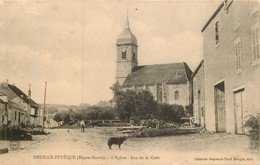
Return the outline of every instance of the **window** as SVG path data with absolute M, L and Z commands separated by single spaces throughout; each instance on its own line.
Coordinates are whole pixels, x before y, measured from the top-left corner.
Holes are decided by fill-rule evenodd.
M 180 92 L 176 91 L 174 93 L 174 99 L 177 100 L 179 99 L 179 93 Z
M 15 110 L 15 121 L 17 117 L 17 112 Z
M 122 59 L 126 59 L 126 52 L 122 52 Z
M 240 25 L 240 6 L 237 4 L 234 5 L 233 20 L 233 25 L 234 31 L 237 30 Z
M 4 122 L 4 116 L 2 116 L 2 122 Z
M 135 50 L 134 48 L 133 53 L 133 60 L 135 60 L 136 59 Z
M 123 48 L 122 51 L 122 59 L 126 59 L 126 50 L 127 52 L 126 48 Z
M 241 63 L 242 59 L 241 54 L 242 56 L 241 45 L 241 41 L 240 37 L 238 38 L 234 41 L 235 53 L 236 68 L 236 70 L 240 71 L 242 69 L 242 65 Z
M 257 23 L 256 25 L 254 25 L 251 29 L 251 39 L 252 55 L 252 64 L 255 65 L 259 63 L 260 63 L 260 59 L 259 44 L 259 27 Z
M 218 20 L 215 24 L 215 35 L 216 45 L 220 44 L 219 43 L 219 22 Z

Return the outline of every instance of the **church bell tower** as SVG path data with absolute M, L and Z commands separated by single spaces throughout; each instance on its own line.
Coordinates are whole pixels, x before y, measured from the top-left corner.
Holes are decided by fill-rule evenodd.
M 137 66 L 138 64 L 138 51 L 137 40 L 133 33 L 131 32 L 128 19 L 128 14 L 127 16 L 126 23 L 124 29 L 124 31 L 118 36 L 117 41 L 117 45 L 116 43 L 117 48 L 117 52 L 116 71 L 116 81 L 119 82 L 120 85 L 122 85 L 128 75 L 128 74 L 132 73 L 133 68 Z

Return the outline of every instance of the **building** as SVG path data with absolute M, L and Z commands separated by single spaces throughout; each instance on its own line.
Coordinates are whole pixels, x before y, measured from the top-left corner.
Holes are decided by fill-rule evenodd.
M 136 38 L 130 29 L 128 18 L 127 18 L 124 30 L 118 37 L 116 47 L 117 47 L 116 74 L 116 82 L 111 88 L 116 96 L 117 91 L 130 89 L 135 90 L 147 90 L 151 92 L 156 100 L 160 103 L 179 104 L 184 106 L 188 105 L 192 103 L 192 85 L 191 78 L 192 72 L 189 67 L 186 63 L 180 63 L 162 64 L 139 66 L 138 63 L 138 47 Z
M 26 123 L 26 108 L 16 103 L 9 99 L 7 97 L 11 95 L 5 96 L 4 97 L 1 93 L 0 98 L 0 116 L 1 114 L 0 126 L 5 125 L 7 125 L 9 121 L 11 125 L 14 125 L 19 126 Z
M 39 115 L 38 114 L 39 106 L 35 101 L 31 99 L 31 91 L 30 86 L 29 84 L 28 96 L 21 90 L 17 87 L 18 86 L 8 84 L 8 87 L 18 96 L 23 100 L 23 103 L 25 103 L 27 107 L 29 114 L 28 112 L 29 124 L 31 125 L 35 125 L 36 126 L 41 124 L 36 122 Z
M 218 132 L 225 132 L 241 134 L 245 133 L 243 126 L 248 115 L 256 115 L 260 110 L 260 73 L 259 30 L 260 32 L 259 25 L 260 21 L 259 16 L 260 12 L 259 5 L 259 1 L 246 1 L 228 0 L 221 3 L 202 29 L 204 43 L 203 47 L 204 51 L 204 70 L 205 102 L 205 125 L 207 130 Z
M 0 84 L 0 95 L 5 96 L 7 97 L 8 101 L 9 113 L 7 119 L 9 120 L 16 125 L 20 125 L 22 123 L 26 125 L 38 125 L 40 124 L 35 122 L 37 117 L 38 117 L 38 113 L 39 105 L 17 87 L 13 85 L 8 84 L 8 82 L 4 82 Z M 30 94 L 30 88 L 29 90 L 29 96 Z M 23 120 L 20 120 L 22 116 Z
M 205 127 L 205 95 L 204 76 L 204 60 L 202 60 L 191 76 L 193 81 L 193 108 L 194 122 L 198 125 Z

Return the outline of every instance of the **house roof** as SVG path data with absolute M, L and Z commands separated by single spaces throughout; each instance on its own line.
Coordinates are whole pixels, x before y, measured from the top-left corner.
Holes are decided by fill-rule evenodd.
M 17 95 L 27 103 L 30 103 L 31 106 L 35 108 L 39 107 L 39 106 L 35 101 L 31 99 L 29 100 L 28 96 L 21 90 L 17 87 L 13 85 L 8 84 L 8 87 Z
M 39 107 L 38 106 L 38 104 L 34 101 L 31 99 L 29 102 L 28 96 L 18 88 L 16 86 L 8 84 L 4 82 L 0 84 L 0 94 L 1 94 L 8 97 L 9 100 L 13 100 L 14 98 L 19 97 L 25 101 L 27 103 L 31 102 L 30 103 L 30 105 L 35 108 Z
M 137 86 L 150 85 L 160 84 L 164 83 L 169 84 L 181 84 L 191 80 L 192 71 L 190 69 L 187 64 L 183 62 L 183 63 L 160 64 L 152 65 L 138 66 L 133 69 L 133 72 L 128 75 L 122 86 L 125 87 Z
M 16 103 L 10 100 L 8 100 L 8 104 L 12 107 L 16 109 L 19 109 L 24 111 L 25 113 L 26 111 L 26 107 L 23 107 L 23 106 Z
M 191 76 L 193 78 L 197 73 L 203 64 L 204 63 L 204 59 L 202 60 L 201 61 Z
M 211 22 L 216 16 L 222 8 L 224 6 L 224 2 L 222 1 L 218 8 L 216 10 L 206 23 L 203 27 L 201 31 L 202 33 L 204 31 Z
M 9 100 L 10 99 L 11 100 L 17 97 L 17 95 L 8 87 L 7 83 L 4 82 L 0 84 L 0 92 L 3 96 L 7 96 Z

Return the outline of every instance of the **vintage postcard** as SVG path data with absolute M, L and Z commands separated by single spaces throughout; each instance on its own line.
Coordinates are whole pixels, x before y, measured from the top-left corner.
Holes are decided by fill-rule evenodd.
M 128 1 L 108 0 L 110 1 L 58 0 L 0 0 L 0 165 L 60 165 L 96 164 L 143 165 L 149 164 L 162 165 L 259 165 L 260 81 L 260 0 L 210 0 Z

